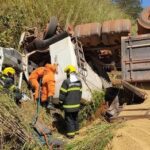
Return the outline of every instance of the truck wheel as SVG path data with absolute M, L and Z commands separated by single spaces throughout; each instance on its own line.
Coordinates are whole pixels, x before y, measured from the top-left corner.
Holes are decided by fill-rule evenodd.
M 57 17 L 53 16 L 54 17 L 51 17 L 50 21 L 46 28 L 46 32 L 44 34 L 43 38 L 44 40 L 49 38 L 53 36 L 55 33 L 57 28 L 58 22 L 58 21 Z

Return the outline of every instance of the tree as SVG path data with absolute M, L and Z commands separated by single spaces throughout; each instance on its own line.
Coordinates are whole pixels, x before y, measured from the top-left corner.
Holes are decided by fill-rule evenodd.
M 126 13 L 131 16 L 135 19 L 137 18 L 139 14 L 142 10 L 141 3 L 142 0 L 111 0 L 118 5 L 119 5 L 120 8 Z

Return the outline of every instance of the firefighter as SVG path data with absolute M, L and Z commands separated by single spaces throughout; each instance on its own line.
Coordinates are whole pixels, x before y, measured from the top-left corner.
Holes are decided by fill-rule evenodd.
M 54 107 L 52 103 L 52 99 L 55 92 L 55 80 L 54 76 L 56 72 L 57 69 L 56 68 L 57 65 L 53 64 L 47 64 L 43 67 L 40 67 L 36 69 L 31 73 L 29 77 L 29 81 L 31 85 L 34 89 L 35 90 L 35 94 L 34 96 L 35 100 L 39 100 L 37 99 L 41 98 L 41 104 L 43 105 L 47 105 L 45 106 L 49 109 L 54 109 Z M 39 80 L 43 80 L 42 81 L 41 85 L 39 85 Z M 40 91 L 39 90 L 39 86 L 41 86 L 41 91 Z M 41 92 L 41 94 L 39 93 L 40 92 Z M 40 95 L 40 97 L 38 96 Z
M 55 73 L 57 73 L 57 64 L 46 64 L 45 66 L 43 78 L 42 82 L 43 90 L 42 89 L 43 94 L 42 92 L 43 99 L 47 99 L 48 103 L 47 108 L 50 109 L 55 109 L 53 104 L 52 103 L 53 97 L 55 93 Z
M 14 100 L 15 98 L 17 104 L 19 104 L 22 97 L 22 93 L 21 92 L 14 84 L 14 76 L 16 73 L 15 69 L 11 67 L 5 67 L 0 76 L 0 84 L 1 82 L 0 87 L 1 90 L 4 89 L 10 94 L 12 95 L 13 93 Z
M 40 93 L 39 88 L 40 84 L 39 86 L 39 80 L 42 79 L 44 73 L 44 69 L 46 68 L 43 67 L 39 67 L 37 68 L 31 73 L 29 77 L 29 81 L 32 87 L 35 91 L 34 95 L 34 99 L 37 100 L 41 97 L 39 97 L 39 91 Z
M 67 75 L 67 79 L 63 81 L 62 85 L 60 89 L 59 97 L 60 101 L 62 101 L 63 108 L 65 113 L 65 120 L 66 124 L 67 136 L 69 138 L 74 138 L 75 134 L 78 132 L 79 128 L 78 118 L 78 114 L 80 106 L 80 103 L 82 91 L 81 92 L 82 85 L 80 80 L 76 72 L 76 68 L 74 66 L 70 65 L 68 65 L 64 70 L 64 71 Z

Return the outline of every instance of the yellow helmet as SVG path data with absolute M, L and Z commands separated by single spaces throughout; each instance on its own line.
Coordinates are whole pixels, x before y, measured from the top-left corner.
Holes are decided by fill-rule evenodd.
M 15 69 L 14 69 L 11 67 L 6 67 L 3 71 L 2 73 L 5 75 L 8 75 L 9 73 L 13 75 L 16 73 Z
M 76 68 L 72 65 L 68 65 L 64 70 L 64 72 L 69 73 L 76 72 Z

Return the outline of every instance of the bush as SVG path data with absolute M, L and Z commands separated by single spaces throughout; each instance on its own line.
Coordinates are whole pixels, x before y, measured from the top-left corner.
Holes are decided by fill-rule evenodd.
M 81 126 L 83 126 L 86 121 L 91 119 L 91 118 L 95 113 L 97 109 L 101 107 L 101 106 L 104 101 L 104 92 L 102 91 L 93 91 L 92 94 L 92 100 L 94 100 L 90 103 L 84 106 L 83 105 L 79 113 L 79 121 Z

